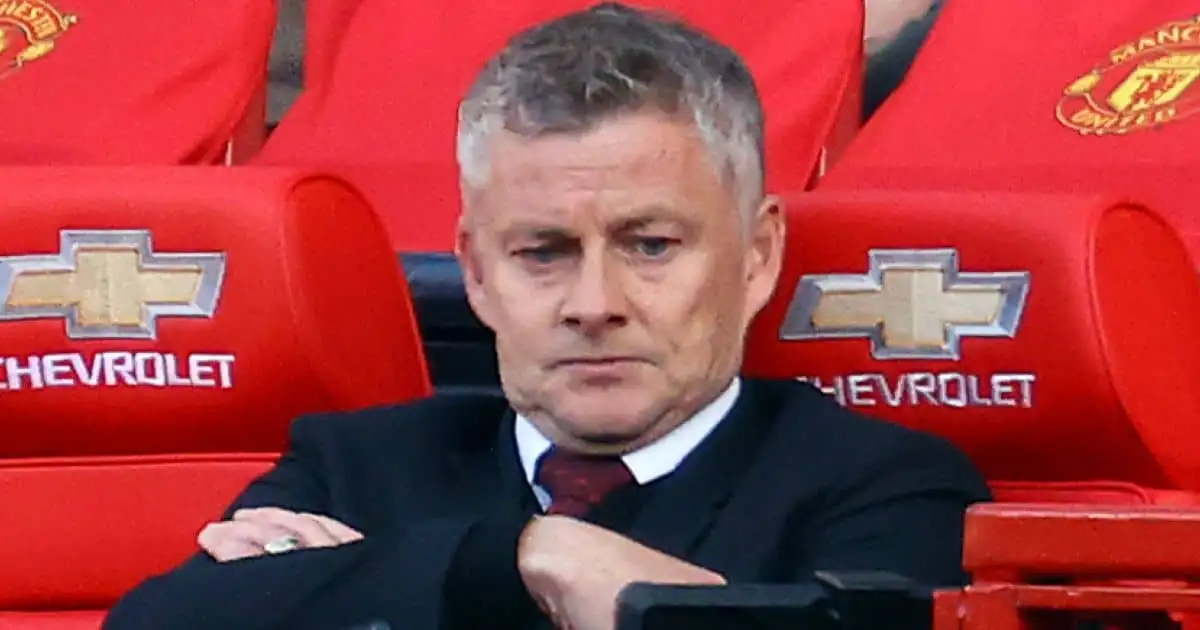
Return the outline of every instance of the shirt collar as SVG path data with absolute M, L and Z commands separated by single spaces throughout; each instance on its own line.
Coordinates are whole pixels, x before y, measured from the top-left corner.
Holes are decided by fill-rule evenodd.
M 687 456 L 714 430 L 727 415 L 737 400 L 741 386 L 740 379 L 735 378 L 722 394 L 700 411 L 657 441 L 622 456 L 622 460 L 630 470 L 638 484 L 646 484 L 672 473 Z M 523 415 L 517 413 L 515 425 L 515 440 L 526 480 L 538 490 L 534 482 L 538 460 L 553 444 Z M 538 498 L 545 504 L 546 500 L 542 492 L 538 492 Z

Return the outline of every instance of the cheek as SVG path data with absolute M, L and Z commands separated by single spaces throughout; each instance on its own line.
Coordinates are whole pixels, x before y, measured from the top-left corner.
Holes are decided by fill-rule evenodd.
M 497 337 L 520 337 L 546 334 L 546 328 L 554 325 L 558 309 L 557 293 L 548 287 L 538 285 L 536 281 L 514 271 L 497 268 L 491 279 L 488 292 L 491 309 L 495 316 L 495 325 Z
M 691 283 L 672 279 L 671 281 L 644 285 L 634 294 L 630 296 L 630 301 L 635 304 L 640 319 L 654 339 L 667 343 L 678 350 L 698 343 L 712 331 L 717 306 L 712 295 L 703 283 Z
M 741 333 L 745 297 L 745 289 L 736 270 L 713 270 L 689 274 L 673 274 L 671 278 L 647 287 L 639 295 L 639 308 L 652 335 L 663 343 L 668 344 L 671 351 L 684 356 L 684 362 L 703 361 L 702 356 L 715 356 L 726 346 L 728 338 Z

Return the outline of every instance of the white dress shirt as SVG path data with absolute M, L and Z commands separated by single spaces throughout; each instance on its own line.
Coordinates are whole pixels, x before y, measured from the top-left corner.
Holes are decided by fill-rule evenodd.
M 656 441 L 622 456 L 622 460 L 628 468 L 639 485 L 650 483 L 674 471 L 687 456 L 713 431 L 728 414 L 735 403 L 740 391 L 740 380 L 736 377 L 723 393 L 695 415 Z M 526 417 L 518 413 L 515 424 L 515 438 L 519 456 L 525 475 L 543 509 L 550 505 L 549 493 L 534 482 L 538 461 L 553 445 Z

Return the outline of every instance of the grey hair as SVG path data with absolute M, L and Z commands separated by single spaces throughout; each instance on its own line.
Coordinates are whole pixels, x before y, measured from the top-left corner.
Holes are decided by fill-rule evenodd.
M 666 114 L 682 116 L 694 123 L 722 177 L 728 179 L 744 216 L 749 217 L 764 196 L 764 116 L 759 95 L 750 72 L 738 54 L 701 32 L 668 16 L 609 2 L 535 26 L 515 36 L 481 71 L 458 109 L 457 160 L 464 185 L 478 189 L 488 179 L 488 143 L 493 134 L 503 130 L 529 139 L 553 133 L 581 133 L 616 115 L 653 108 Z

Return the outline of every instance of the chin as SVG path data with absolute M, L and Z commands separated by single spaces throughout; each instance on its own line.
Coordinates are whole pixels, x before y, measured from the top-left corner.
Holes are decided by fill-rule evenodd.
M 660 415 L 654 405 L 628 394 L 623 396 L 570 393 L 559 399 L 552 412 L 564 430 L 580 440 L 596 444 L 622 444 L 636 441 L 654 427 Z

